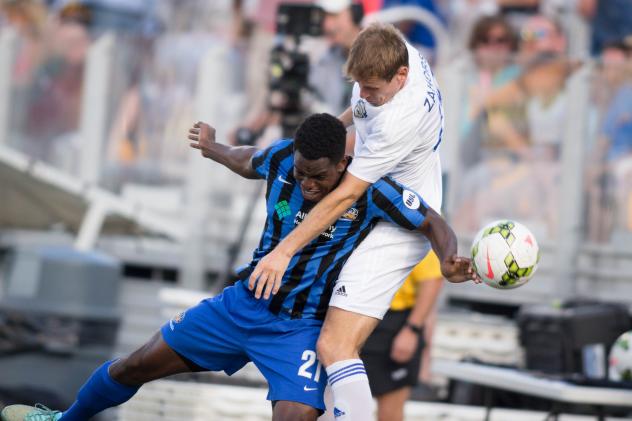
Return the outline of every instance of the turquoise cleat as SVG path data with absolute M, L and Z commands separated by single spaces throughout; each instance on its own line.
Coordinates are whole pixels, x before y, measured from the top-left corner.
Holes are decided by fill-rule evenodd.
M 19 405 L 10 405 L 4 408 L 0 414 L 0 419 L 3 421 L 56 421 L 60 419 L 62 415 L 62 411 L 54 411 L 41 404 L 36 404 L 35 406 Z

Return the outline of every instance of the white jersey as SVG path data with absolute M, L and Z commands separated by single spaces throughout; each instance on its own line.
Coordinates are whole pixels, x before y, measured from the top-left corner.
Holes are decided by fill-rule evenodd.
M 354 84 L 351 103 L 356 134 L 354 158 L 347 170 L 356 177 L 368 182 L 373 183 L 385 175 L 390 175 L 402 184 L 415 190 L 435 211 L 440 212 L 442 200 L 441 167 L 437 149 L 442 139 L 444 123 L 441 98 L 437 83 L 425 58 L 413 47 L 407 43 L 409 59 L 409 72 L 404 87 L 388 102 L 378 107 L 373 106 L 359 96 L 360 91 L 358 83 Z

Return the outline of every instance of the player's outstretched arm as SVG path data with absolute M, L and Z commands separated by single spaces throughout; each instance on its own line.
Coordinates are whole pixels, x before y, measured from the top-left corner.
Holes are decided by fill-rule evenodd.
M 189 147 L 200 150 L 203 157 L 208 158 L 225 166 L 235 173 L 240 175 L 245 178 L 252 179 L 260 178 L 253 168 L 251 162 L 252 157 L 258 150 L 258 148 L 247 146 L 236 147 L 217 143 L 215 138 L 216 134 L 215 129 L 206 123 L 202 122 L 196 122 L 189 130 L 188 138 L 190 142 Z
M 289 235 L 282 240 L 274 250 L 260 260 L 249 278 L 250 290 L 255 284 L 262 287 L 269 283 L 273 284 L 272 293 L 276 294 L 280 286 L 282 277 L 286 270 L 293 255 L 324 231 L 348 209 L 366 190 L 371 184 L 347 173 L 338 187 L 325 196 L 307 215 L 303 222 L 291 231 Z M 260 298 L 262 290 L 258 287 L 254 297 Z
M 442 273 L 447 280 L 454 283 L 458 283 L 472 280 L 477 283 L 481 282 L 480 278 L 474 270 L 471 263 L 471 259 L 463 257 L 457 255 L 457 239 L 453 230 L 442 217 L 433 210 L 428 208 L 424 221 L 419 229 L 430 241 L 441 263 L 441 269 Z

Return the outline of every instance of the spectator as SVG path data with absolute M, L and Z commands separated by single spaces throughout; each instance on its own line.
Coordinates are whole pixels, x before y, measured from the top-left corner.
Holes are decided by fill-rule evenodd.
M 139 34 L 145 32 L 148 26 L 153 24 L 153 15 L 158 2 L 153 0 L 56 0 L 51 2 L 55 10 L 62 10 L 73 4 L 79 4 L 89 10 L 91 15 L 91 22 L 90 29 L 93 36 L 98 36 L 107 31 L 113 31 L 123 34 Z
M 490 93 L 513 80 L 519 75 L 519 69 L 513 62 L 513 55 L 517 46 L 517 40 L 511 27 L 504 18 L 498 16 L 482 17 L 475 25 L 470 37 L 469 46 L 474 62 L 474 71 L 470 74 L 467 84 L 467 99 L 462 126 L 462 138 L 470 144 L 464 147 L 469 150 L 476 149 L 483 143 L 487 143 L 491 139 L 480 139 L 487 136 L 479 131 L 485 128 L 480 127 L 481 122 L 481 114 L 486 100 Z
M 500 106 L 509 106 L 513 104 L 524 104 L 526 108 L 527 132 L 528 139 L 524 139 L 519 143 L 530 146 L 529 157 L 550 161 L 557 160 L 564 127 L 560 122 L 565 120 L 567 105 L 566 96 L 564 88 L 566 80 L 573 66 L 563 57 L 549 53 L 541 53 L 528 63 L 521 77 L 490 97 L 486 103 L 487 107 Z
M 310 84 L 316 91 L 319 98 L 331 114 L 338 115 L 348 107 L 351 94 L 352 85 L 342 71 L 352 44 L 360 31 L 361 14 L 353 10 L 352 0 L 321 0 L 316 3 L 325 10 L 325 17 L 323 23 L 323 32 L 329 45 L 326 51 L 310 69 Z
M 534 15 L 526 20 L 520 31 L 519 54 L 519 58 L 521 63 L 525 64 L 530 62 L 539 54 L 544 53 L 548 53 L 560 55 L 566 53 L 567 45 L 567 41 L 563 31 L 559 23 L 543 15 Z
M 76 132 L 79 122 L 84 67 L 87 53 L 92 41 L 89 33 L 90 11 L 82 5 L 70 4 L 59 11 L 50 37 L 51 49 L 50 55 L 37 70 L 29 95 L 27 111 L 28 119 L 25 129 L 27 139 L 27 152 L 38 158 L 55 162 L 61 159 L 67 159 L 71 153 L 61 151 L 71 139 L 70 135 Z M 64 165 L 73 165 L 67 161 Z
M 184 131 L 194 117 L 194 104 L 191 100 L 195 93 L 200 61 L 204 58 L 208 48 L 218 39 L 208 32 L 190 29 L 184 22 L 193 22 L 195 13 L 201 11 L 188 3 L 178 10 L 178 18 L 168 19 L 156 27 L 157 32 L 148 33 L 141 37 L 133 37 L 132 51 L 134 55 L 130 81 L 115 108 L 116 113 L 110 128 L 107 153 L 109 161 L 106 167 L 106 179 L 108 187 L 118 191 L 128 181 L 152 184 L 173 182 L 182 178 L 186 169 L 181 164 L 187 153 L 187 146 L 179 142 L 173 142 L 173 138 Z M 229 84 L 230 79 L 221 82 Z M 229 104 L 230 98 L 224 103 Z
M 488 16 L 501 15 L 515 28 L 521 28 L 526 19 L 538 13 L 552 16 L 564 9 L 566 4 L 570 0 L 444 0 L 440 3 L 448 3 L 443 8 L 448 19 L 451 33 L 456 35 L 456 38 L 461 41 L 466 42 L 474 24 L 483 17 Z
M 579 7 L 581 14 L 590 22 L 592 29 L 592 54 L 599 55 L 604 47 L 610 43 L 622 40 L 632 34 L 632 0 L 580 0 Z
M 33 75 L 40 63 L 43 55 L 44 41 L 44 37 L 46 28 L 46 17 L 47 11 L 43 4 L 37 0 L 3 0 L 0 4 L 0 16 L 3 16 L 7 24 L 15 29 L 20 38 L 20 44 L 13 72 L 14 83 L 19 87 L 23 87 L 32 81 Z
M 595 150 L 591 155 L 588 173 L 589 215 L 589 237 L 595 241 L 603 241 L 608 238 L 614 225 L 619 221 L 621 225 L 632 230 L 632 149 L 632 49 L 623 43 L 616 43 L 605 47 L 602 56 L 602 73 L 612 85 L 610 89 L 614 94 L 602 118 L 602 124 Z

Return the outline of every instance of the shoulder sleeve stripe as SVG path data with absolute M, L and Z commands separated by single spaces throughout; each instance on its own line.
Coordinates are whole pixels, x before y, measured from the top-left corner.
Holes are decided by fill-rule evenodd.
M 388 177 L 385 177 L 381 179 L 383 180 L 397 192 L 400 197 L 403 195 L 404 188 L 399 184 L 395 182 L 392 178 Z M 420 201 L 420 205 L 418 209 L 419 212 L 425 217 L 427 213 L 428 209 L 428 207 L 421 197 L 419 197 Z M 417 196 L 419 196 L 416 192 Z
M 372 200 L 380 209 L 391 217 L 395 223 L 399 225 L 404 228 L 411 230 L 415 230 L 417 227 L 403 215 L 397 207 L 393 205 L 392 201 L 387 198 L 382 192 L 375 188 L 372 192 Z

